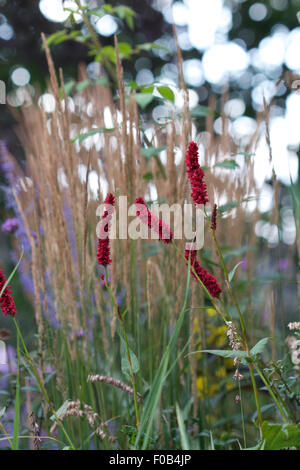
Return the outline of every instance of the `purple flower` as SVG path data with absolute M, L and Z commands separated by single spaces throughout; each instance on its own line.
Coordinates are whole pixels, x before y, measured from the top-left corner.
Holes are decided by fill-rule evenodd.
M 289 264 L 290 264 L 288 259 L 284 258 L 282 258 L 278 261 L 277 265 L 280 271 L 285 271 L 289 268 Z
M 248 268 L 248 262 L 246 258 L 245 257 L 242 261 L 241 265 L 241 269 L 243 270 L 247 270 Z
M 6 219 L 6 220 L 2 225 L 1 230 L 2 228 L 2 231 L 10 232 L 14 232 L 19 226 L 19 220 L 16 218 L 8 218 L 10 219 Z

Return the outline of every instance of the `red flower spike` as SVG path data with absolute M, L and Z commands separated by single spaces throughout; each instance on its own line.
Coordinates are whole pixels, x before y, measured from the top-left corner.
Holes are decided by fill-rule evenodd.
M 216 218 L 217 220 L 217 206 L 215 203 L 214 205 L 211 217 L 211 228 L 214 232 L 216 229 L 217 223 Z
M 207 289 L 209 293 L 210 293 L 212 297 L 218 297 L 222 291 L 222 290 L 214 276 L 205 269 L 201 267 L 199 263 L 196 259 L 196 250 L 185 250 L 185 260 L 190 261 L 191 267 L 194 267 L 195 273 L 191 268 L 191 273 L 198 283 L 199 282 L 195 274 L 196 273 L 199 278 Z
M 199 164 L 198 159 L 198 145 L 194 142 L 190 142 L 187 152 L 186 156 L 186 160 L 187 172 L 190 182 L 192 190 L 191 196 L 196 206 L 201 205 L 205 205 L 208 201 L 208 197 L 206 184 L 204 180 L 204 173 Z
M 159 235 L 159 239 L 165 243 L 165 244 L 169 244 L 173 238 L 173 234 L 168 224 L 167 224 L 150 212 L 148 208 L 146 203 L 142 197 L 138 197 L 135 202 L 137 211 L 136 213 L 140 220 L 151 229 L 152 229 Z
M 7 285 L 3 292 L 1 297 L 0 298 L 0 307 L 4 315 L 6 316 L 8 315 L 15 316 L 17 313 L 14 301 L 11 295 L 11 290 L 10 286 Z M 0 294 L 6 282 L 4 275 L 2 270 L 0 270 Z
M 99 265 L 105 266 L 110 265 L 112 261 L 110 257 L 109 234 L 110 226 L 115 203 L 115 198 L 113 194 L 109 193 L 105 200 L 105 210 L 101 220 L 100 230 L 99 235 L 97 253 L 97 261 Z

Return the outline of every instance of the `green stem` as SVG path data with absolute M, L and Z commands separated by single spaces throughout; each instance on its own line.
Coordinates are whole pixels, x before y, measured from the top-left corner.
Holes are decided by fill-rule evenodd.
M 288 424 L 289 422 L 286 416 L 286 414 L 277 398 L 276 397 L 272 389 L 267 380 L 264 376 L 262 372 L 257 364 L 254 365 L 256 366 L 254 366 L 258 374 L 268 390 L 276 405 L 285 423 Z
M 221 249 L 215 235 L 215 231 L 210 227 L 210 231 L 219 256 L 225 277 L 227 286 L 231 297 L 237 311 L 243 336 L 245 349 L 248 356 L 250 356 L 250 351 L 246 329 L 242 314 L 236 297 L 231 285 L 229 278 L 228 272 Z M 253 370 L 253 365 L 251 362 L 249 365 L 249 369 L 255 400 L 257 412 L 259 432 L 262 437 L 262 419 L 261 412 L 258 395 L 258 392 Z M 204 207 L 204 212 L 207 219 L 210 220 L 206 212 Z
M 85 13 L 85 9 L 81 7 L 80 0 L 75 0 L 82 17 L 82 19 L 84 23 L 90 34 L 93 45 L 99 52 L 100 55 L 101 53 L 102 46 L 99 40 L 98 36 L 90 22 L 88 17 Z M 113 65 L 105 55 L 102 59 L 102 60 L 109 74 L 115 83 L 116 83 L 116 76 L 115 69 Z
M 241 411 L 242 423 L 243 437 L 244 443 L 244 447 L 247 448 L 246 437 L 245 424 L 244 415 L 243 406 L 242 393 L 240 381 L 238 381 L 239 388 L 240 404 Z
M 22 344 L 26 358 L 36 379 L 41 391 L 49 406 L 55 418 L 62 430 L 72 450 L 76 450 L 74 445 L 72 441 L 62 423 L 57 415 L 54 407 L 43 384 L 38 372 L 34 365 L 27 348 L 21 332 L 19 326 L 14 316 L 13 319 L 17 332 Z
M 12 449 L 13 447 L 13 446 L 12 442 L 7 433 L 2 423 L 1 422 L 0 420 L 0 428 L 8 441 Z

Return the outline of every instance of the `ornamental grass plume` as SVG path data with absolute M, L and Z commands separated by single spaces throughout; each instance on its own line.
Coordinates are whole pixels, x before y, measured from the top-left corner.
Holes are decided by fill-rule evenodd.
M 218 297 L 222 291 L 222 290 L 214 276 L 207 271 L 206 269 L 202 268 L 196 258 L 196 250 L 186 249 L 185 252 L 185 258 L 188 262 L 190 259 L 191 267 L 191 273 L 198 283 L 199 282 L 198 277 L 206 288 L 212 297 Z
M 160 240 L 167 244 L 171 242 L 173 238 L 173 234 L 168 224 L 167 224 L 150 212 L 148 208 L 146 203 L 142 197 L 138 197 L 135 202 L 136 206 L 136 213 L 140 220 L 151 229 L 153 229 L 158 235 Z
M 105 266 L 110 265 L 112 261 L 110 257 L 109 233 L 111 221 L 115 203 L 115 198 L 113 194 L 109 193 L 105 200 L 105 210 L 101 220 L 99 235 L 97 253 L 97 261 L 99 265 Z
M 198 145 L 193 141 L 189 144 L 186 156 L 186 160 L 187 172 L 190 182 L 192 190 L 191 196 L 196 206 L 201 205 L 205 205 L 208 201 L 208 197 L 206 184 L 204 180 L 204 173 L 199 164 L 198 159 L 199 158 L 198 151 Z
M 14 301 L 11 295 L 11 290 L 10 286 L 7 285 L 4 290 L 0 298 L 0 307 L 4 315 L 6 316 L 8 315 L 15 316 L 17 313 Z M 0 295 L 6 282 L 4 275 L 2 270 L 0 270 Z

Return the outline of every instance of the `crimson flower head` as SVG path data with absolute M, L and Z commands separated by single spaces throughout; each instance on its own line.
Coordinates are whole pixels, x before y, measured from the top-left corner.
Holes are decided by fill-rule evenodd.
M 17 313 L 14 301 L 11 295 L 11 290 L 10 286 L 7 285 L 2 294 L 0 298 L 0 307 L 2 311 L 5 316 L 10 315 L 15 316 Z M 6 282 L 4 275 L 2 270 L 0 270 L 0 294 Z
M 190 142 L 187 152 L 186 157 L 186 162 L 187 172 L 190 182 L 192 190 L 191 196 L 196 206 L 201 205 L 205 205 L 208 201 L 208 197 L 206 184 L 204 180 L 204 173 L 199 164 L 198 159 L 198 145 L 194 142 Z
M 197 275 L 213 298 L 218 297 L 222 291 L 222 290 L 214 276 L 205 269 L 201 267 L 199 263 L 196 258 L 196 250 L 185 249 L 185 258 L 188 262 L 190 261 L 191 268 L 193 267 L 194 271 L 191 269 L 191 273 L 198 283 Z
M 167 244 L 171 242 L 173 238 L 173 234 L 168 224 L 167 224 L 150 212 L 146 203 L 142 197 L 138 197 L 135 202 L 136 206 L 136 213 L 140 220 L 151 229 L 153 229 L 158 235 L 160 240 Z
M 105 205 L 105 210 L 101 220 L 98 243 L 97 254 L 97 261 L 99 265 L 105 266 L 110 265 L 112 261 L 110 257 L 109 234 L 110 225 L 111 225 L 112 214 L 114 210 L 115 198 L 113 194 L 109 193 L 106 198 L 104 203 Z

